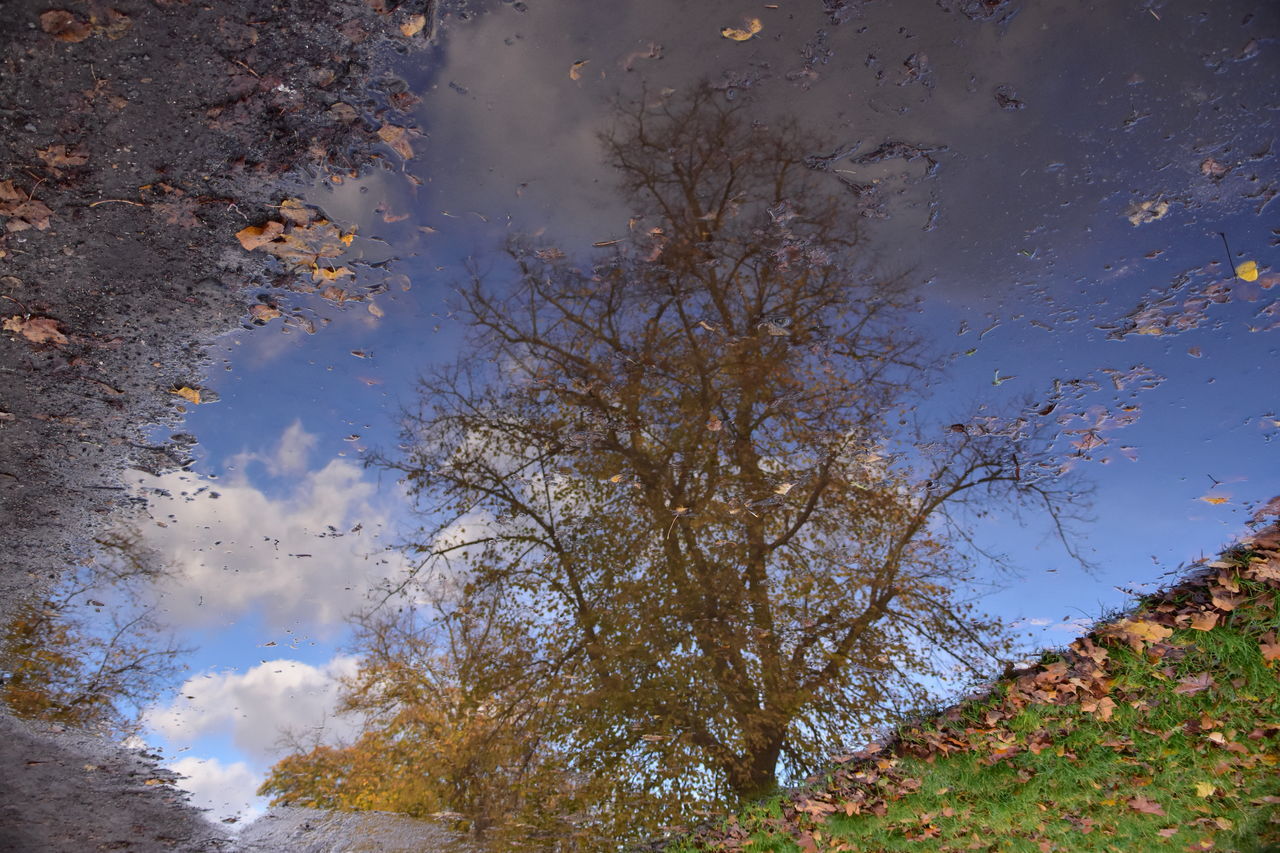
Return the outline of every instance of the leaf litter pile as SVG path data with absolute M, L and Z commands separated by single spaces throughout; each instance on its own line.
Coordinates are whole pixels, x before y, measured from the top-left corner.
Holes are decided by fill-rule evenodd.
M 833 767 L 801 789 L 757 805 L 666 846 L 668 851 L 1056 851 L 1280 851 L 1280 524 L 1273 524 L 1194 572 L 1172 588 L 1141 598 L 1131 612 L 1102 623 L 1060 652 L 1047 652 L 1029 669 L 1010 670 L 989 689 L 929 718 L 900 727 L 887 741 L 835 759 Z M 1262 509 L 1265 514 L 1280 514 L 1280 497 Z

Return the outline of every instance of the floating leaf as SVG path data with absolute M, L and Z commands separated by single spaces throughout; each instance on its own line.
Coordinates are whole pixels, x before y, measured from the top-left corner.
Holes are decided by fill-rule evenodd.
M 370 302 L 367 306 L 368 313 L 378 318 L 381 318 L 385 316 L 384 311 L 374 303 Z
M 264 323 L 281 316 L 281 311 L 273 306 L 263 303 L 258 303 L 250 306 L 250 312 L 254 320 Z
M 405 128 L 384 123 L 377 132 L 378 138 L 387 144 L 401 157 L 406 160 L 412 159 L 415 155 L 409 141 L 409 131 Z
M 1209 495 L 1198 498 L 1202 501 L 1212 505 L 1221 505 L 1229 502 L 1229 497 L 1219 496 L 1207 496 Z
M 202 399 L 200 390 L 185 385 L 170 390 L 170 393 L 174 394 L 194 404 L 200 404 Z
M 739 42 L 748 40 L 758 33 L 762 30 L 762 24 L 759 18 L 751 18 L 746 22 L 745 27 L 741 29 L 729 27 L 723 28 L 721 32 L 722 37 Z
M 572 64 L 569 71 L 569 78 L 575 81 L 580 80 L 582 75 L 582 68 L 589 63 L 589 60 L 579 60 Z
M 1257 280 L 1259 276 L 1257 262 L 1253 260 L 1249 260 L 1239 264 L 1236 268 L 1236 273 L 1237 277 L 1246 282 L 1252 282 Z

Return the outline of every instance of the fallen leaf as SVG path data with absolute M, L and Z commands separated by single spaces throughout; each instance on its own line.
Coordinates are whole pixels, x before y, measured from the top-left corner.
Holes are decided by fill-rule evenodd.
M 1207 798 L 1215 793 L 1216 787 L 1211 783 L 1205 782 L 1196 782 L 1195 785 L 1196 796 L 1200 798 Z
M 347 276 L 354 277 L 354 272 L 346 266 L 342 266 L 335 268 L 325 268 L 317 266 L 311 271 L 313 281 L 334 281 Z
M 1228 612 L 1232 611 L 1246 600 L 1246 596 L 1244 593 L 1234 594 L 1221 590 L 1215 589 L 1211 591 L 1211 597 L 1213 605 L 1224 612 Z
M 1127 801 L 1127 805 L 1132 809 L 1141 813 L 1162 816 L 1166 815 L 1160 804 L 1141 795 L 1138 795 Z
M 1202 611 L 1192 616 L 1190 624 L 1191 628 L 1201 631 L 1208 631 L 1213 629 L 1218 622 L 1219 614 L 1214 611 Z
M 1261 655 L 1265 661 L 1273 661 L 1280 660 L 1280 641 L 1277 641 L 1277 635 L 1275 631 L 1271 631 L 1259 638 Z
M 786 495 L 796 485 L 792 483 L 782 483 L 774 489 L 774 493 L 780 495 Z
M 411 15 L 405 23 L 401 24 L 399 29 L 405 37 L 412 37 L 420 33 L 425 28 L 426 22 L 426 17 L 422 14 Z
M 248 226 L 236 233 L 236 237 L 244 248 L 249 251 L 260 248 L 281 236 L 284 231 L 284 224 L 277 221 L 270 221 L 260 226 Z
M 575 81 L 580 80 L 582 75 L 582 68 L 589 63 L 589 60 L 579 60 L 572 64 L 569 71 L 569 78 Z
M 762 24 L 759 18 L 751 18 L 746 22 L 745 27 L 741 29 L 728 27 L 722 29 L 721 32 L 722 37 L 739 42 L 748 40 L 758 33 L 762 30 Z
M 384 123 L 377 132 L 378 138 L 390 146 L 403 159 L 408 160 L 414 158 L 414 152 L 409 142 L 409 131 L 405 128 Z
M 372 302 L 370 302 L 367 307 L 368 313 L 376 317 L 381 318 L 385 316 L 384 311 L 379 306 Z
M 1257 263 L 1253 259 L 1239 264 L 1236 268 L 1236 273 L 1237 277 L 1246 282 L 1252 282 L 1258 280 L 1259 274 Z
M 311 224 L 314 217 L 313 211 L 298 199 L 285 199 L 279 206 L 279 210 L 282 216 L 295 225 L 305 227 Z
M 347 294 L 343 289 L 333 285 L 329 285 L 320 291 L 320 296 L 325 299 L 341 304 L 347 300 Z
M 88 162 L 88 156 L 83 149 L 78 148 L 73 150 L 64 145 L 59 145 L 37 150 L 37 154 L 49 167 L 68 167 L 84 165 Z
M 170 393 L 174 394 L 192 403 L 197 405 L 201 403 L 201 391 L 184 385 L 170 390 Z
M 718 417 L 712 416 L 709 419 L 706 425 L 707 429 L 711 431 L 720 431 L 722 428 L 722 423 Z
M 1191 695 L 1201 692 L 1214 686 L 1214 681 L 1208 672 L 1203 672 L 1196 675 L 1188 676 L 1182 679 L 1177 686 L 1172 689 L 1175 694 L 1186 695 Z
M 1109 721 L 1117 704 L 1110 697 L 1104 697 L 1097 700 L 1087 700 L 1081 703 L 1081 709 L 1087 713 L 1093 713 L 1099 719 L 1103 721 Z
M 3 329 L 20 334 L 32 343 L 52 343 L 56 345 L 66 344 L 69 340 L 59 329 L 60 323 L 56 319 L 45 317 L 31 317 L 25 318 L 15 315 L 3 320 Z
M 81 20 L 71 13 L 63 10 L 55 10 L 42 13 L 39 18 L 41 29 L 46 33 L 63 42 L 80 42 L 87 38 L 91 32 L 90 24 Z
M 254 320 L 264 323 L 281 316 L 281 311 L 273 306 L 263 303 L 258 303 L 250 306 L 250 312 Z
M 129 16 L 115 9 L 108 9 L 106 13 L 106 23 L 97 27 L 108 39 L 117 40 L 124 36 L 131 26 L 132 22 Z
M 1198 498 L 1198 499 L 1206 503 L 1213 505 L 1221 505 L 1229 502 L 1230 498 L 1222 496 L 1207 496 L 1209 495 Z

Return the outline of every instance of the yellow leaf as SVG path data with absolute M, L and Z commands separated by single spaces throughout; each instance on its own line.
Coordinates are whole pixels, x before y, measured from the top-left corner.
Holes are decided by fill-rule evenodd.
M 1212 505 L 1219 505 L 1227 503 L 1230 499 L 1228 497 L 1218 496 L 1203 496 L 1198 499 Z
M 317 266 L 311 272 L 313 281 L 334 281 L 347 276 L 354 276 L 354 272 L 347 267 L 343 266 L 336 268 L 325 268 Z
M 194 404 L 201 404 L 201 392 L 197 389 L 192 388 L 188 386 L 182 386 L 169 391 L 172 393 Z
M 1196 795 L 1201 798 L 1206 798 L 1212 795 L 1217 790 L 1213 784 L 1206 782 L 1197 782 L 1195 785 Z
M 582 69 L 590 60 L 580 60 L 573 63 L 570 67 L 569 74 L 570 79 L 576 81 L 581 79 L 582 73 Z
M 254 320 L 264 323 L 281 316 L 281 311 L 273 306 L 263 303 L 257 303 L 250 306 L 250 312 Z
M 759 18 L 751 18 L 746 23 L 745 28 L 739 29 L 730 27 L 722 28 L 721 33 L 722 37 L 736 41 L 745 41 L 751 38 L 762 30 L 762 24 Z
M 1242 280 L 1248 282 L 1256 281 L 1259 275 L 1257 264 L 1253 259 L 1239 264 L 1236 268 L 1236 275 Z

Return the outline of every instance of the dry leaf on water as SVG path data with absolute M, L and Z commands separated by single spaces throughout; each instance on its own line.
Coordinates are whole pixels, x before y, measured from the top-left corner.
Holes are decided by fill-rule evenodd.
M 170 393 L 180 397 L 194 404 L 200 404 L 202 400 L 200 390 L 185 385 L 176 388 L 170 389 Z
M 579 60 L 572 64 L 569 71 L 569 78 L 575 81 L 580 80 L 582 75 L 582 69 L 590 60 Z
M 409 142 L 409 131 L 405 128 L 384 123 L 377 132 L 378 138 L 390 146 L 403 159 L 408 160 L 414 158 L 414 152 Z
M 736 41 L 747 41 L 762 30 L 762 24 L 759 18 L 751 18 L 746 22 L 744 27 L 740 29 L 730 27 L 726 27 L 721 30 L 721 34 L 724 38 Z
M 46 317 L 34 317 L 26 318 L 16 315 L 3 320 L 3 329 L 20 334 L 29 341 L 37 344 L 50 342 L 56 345 L 66 344 L 69 340 L 59 329 L 60 322 L 55 319 Z
M 281 311 L 273 306 L 263 303 L 258 303 L 250 306 L 250 312 L 254 320 L 264 323 L 281 316 Z

